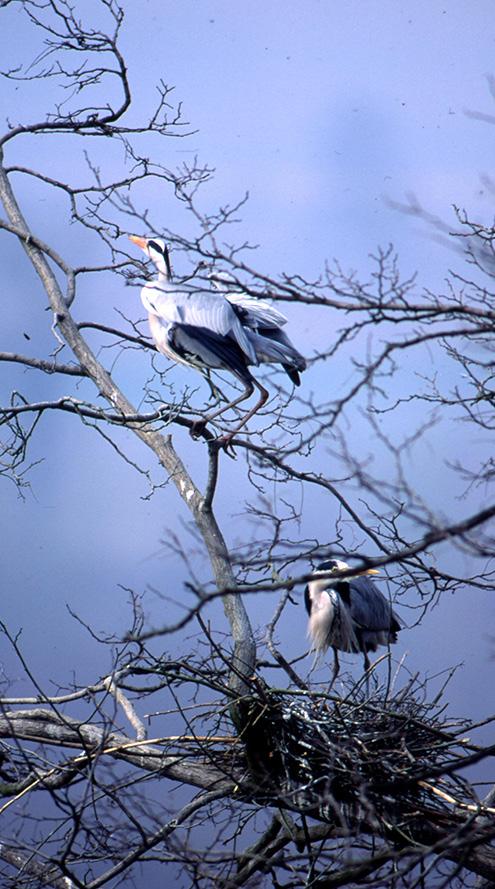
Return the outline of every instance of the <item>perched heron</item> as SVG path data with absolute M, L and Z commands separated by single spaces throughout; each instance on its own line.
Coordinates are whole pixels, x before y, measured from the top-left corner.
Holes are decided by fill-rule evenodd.
M 309 616 L 308 633 L 318 657 L 331 646 L 334 654 L 334 667 L 331 688 L 339 672 L 338 650 L 351 653 L 363 652 L 365 672 L 370 669 L 369 651 L 376 651 L 378 646 L 397 642 L 397 634 L 401 628 L 400 620 L 390 604 L 367 575 L 380 573 L 374 569 L 368 569 L 346 578 L 320 577 L 321 573 L 341 572 L 350 570 L 350 566 L 339 560 L 330 560 L 320 564 L 305 589 L 305 605 Z
M 251 374 L 249 367 L 265 363 L 281 363 L 295 385 L 299 385 L 299 372 L 305 369 L 306 363 L 280 328 L 286 321 L 284 316 L 265 302 L 242 294 L 179 289 L 173 284 L 168 248 L 162 240 L 129 236 L 154 263 L 158 272 L 157 280 L 146 283 L 141 292 L 141 299 L 148 312 L 151 333 L 159 351 L 174 361 L 203 371 L 213 369 L 228 370 L 244 385 L 241 395 L 206 416 L 193 427 L 193 432 L 250 397 L 256 387 L 261 395 L 233 431 L 217 440 L 226 447 L 233 437 L 267 401 L 269 393 Z

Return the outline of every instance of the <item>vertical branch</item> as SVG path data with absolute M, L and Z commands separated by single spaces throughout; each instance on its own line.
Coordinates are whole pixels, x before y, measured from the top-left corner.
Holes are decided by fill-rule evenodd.
M 92 379 L 100 394 L 124 416 L 135 415 L 137 411 L 116 385 L 108 372 L 104 369 L 84 339 L 71 315 L 56 278 L 37 242 L 32 242 L 30 230 L 18 204 L 3 164 L 3 152 L 0 148 L 0 197 L 9 221 L 20 233 L 19 238 L 27 255 L 42 283 L 55 316 L 55 322 L 62 337 L 77 358 L 85 374 Z M 232 589 L 236 586 L 225 541 L 211 509 L 211 496 L 205 501 L 173 447 L 170 435 L 164 436 L 149 424 L 140 424 L 129 422 L 126 427 L 132 429 L 144 444 L 152 450 L 174 484 L 183 501 L 191 512 L 201 534 L 209 555 L 218 589 Z M 240 596 L 231 593 L 223 598 L 224 610 L 230 625 L 234 643 L 234 659 L 230 686 L 242 695 L 247 687 L 242 677 L 248 678 L 253 671 L 255 660 L 255 644 L 248 616 Z
M 218 464 L 219 452 L 218 447 L 215 442 L 208 441 L 208 454 L 209 458 L 208 469 L 208 476 L 203 503 L 203 512 L 211 511 L 213 499 L 215 494 L 218 477 Z

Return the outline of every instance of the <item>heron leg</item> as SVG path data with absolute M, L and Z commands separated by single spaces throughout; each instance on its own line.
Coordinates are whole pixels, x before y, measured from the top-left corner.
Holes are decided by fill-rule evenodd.
M 224 412 L 250 397 L 254 390 L 254 385 L 250 382 L 245 385 L 245 388 L 241 395 L 224 405 L 222 407 L 200 419 L 194 421 L 190 429 L 190 435 L 194 437 L 198 436 L 203 430 L 207 423 L 219 416 Z
M 214 383 L 208 370 L 204 370 L 204 376 L 206 381 L 210 389 L 211 395 L 212 398 L 219 402 L 222 400 L 226 401 L 227 400 L 225 396 L 218 386 Z
M 365 676 L 366 692 L 368 698 L 370 694 L 369 682 L 370 678 L 371 663 L 367 651 L 364 651 L 364 666 Z
M 260 392 L 260 398 L 256 403 L 243 418 L 233 431 L 217 440 L 221 442 L 223 447 L 229 444 L 231 440 L 258 410 L 265 404 L 269 397 L 269 392 L 260 384 L 254 380 L 254 384 Z
M 338 675 L 340 670 L 340 666 L 337 649 L 336 647 L 332 647 L 333 649 L 334 662 L 334 666 L 332 674 L 332 678 L 327 692 L 330 692 Z

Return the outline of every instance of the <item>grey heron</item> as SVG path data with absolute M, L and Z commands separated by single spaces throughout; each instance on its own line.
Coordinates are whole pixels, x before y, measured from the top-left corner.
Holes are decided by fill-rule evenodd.
M 329 560 L 320 564 L 305 589 L 305 605 L 309 616 L 308 633 L 318 656 L 332 646 L 334 657 L 334 668 L 330 688 L 339 672 L 338 650 L 351 653 L 362 652 L 364 656 L 364 667 L 366 672 L 370 669 L 369 651 L 375 652 L 380 645 L 386 646 L 397 641 L 397 634 L 401 628 L 400 620 L 388 601 L 367 575 L 380 573 L 374 569 L 366 569 L 350 577 L 333 579 L 328 573 L 348 571 L 351 567 L 341 560 Z M 328 576 L 322 577 L 322 572 Z
M 249 367 L 265 363 L 281 363 L 295 385 L 300 385 L 299 372 L 305 369 L 306 361 L 295 349 L 280 328 L 286 321 L 284 316 L 265 302 L 240 294 L 180 289 L 173 283 L 168 247 L 160 238 L 148 239 L 132 235 L 130 239 L 155 263 L 159 278 L 145 284 L 141 292 L 141 299 L 147 311 L 152 336 L 159 351 L 174 361 L 201 370 L 219 369 L 229 371 L 243 384 L 244 390 L 239 396 L 206 416 L 193 426 L 193 433 L 251 396 L 256 387 L 261 396 L 232 432 L 218 440 L 225 448 L 233 437 L 267 401 L 269 393 L 251 374 Z

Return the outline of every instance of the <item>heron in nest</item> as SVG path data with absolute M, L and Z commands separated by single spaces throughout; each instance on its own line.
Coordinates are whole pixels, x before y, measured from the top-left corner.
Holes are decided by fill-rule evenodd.
M 368 652 L 375 652 L 379 646 L 387 646 L 397 641 L 397 635 L 401 628 L 401 622 L 389 602 L 378 589 L 369 576 L 379 573 L 376 569 L 369 568 L 347 577 L 331 577 L 332 573 L 340 574 L 351 569 L 348 564 L 339 560 L 329 560 L 320 564 L 305 589 L 305 605 L 309 616 L 308 635 L 319 657 L 332 646 L 334 657 L 334 667 L 330 689 L 340 670 L 338 651 L 353 653 L 361 652 L 364 656 L 364 668 L 367 673 L 371 667 Z

